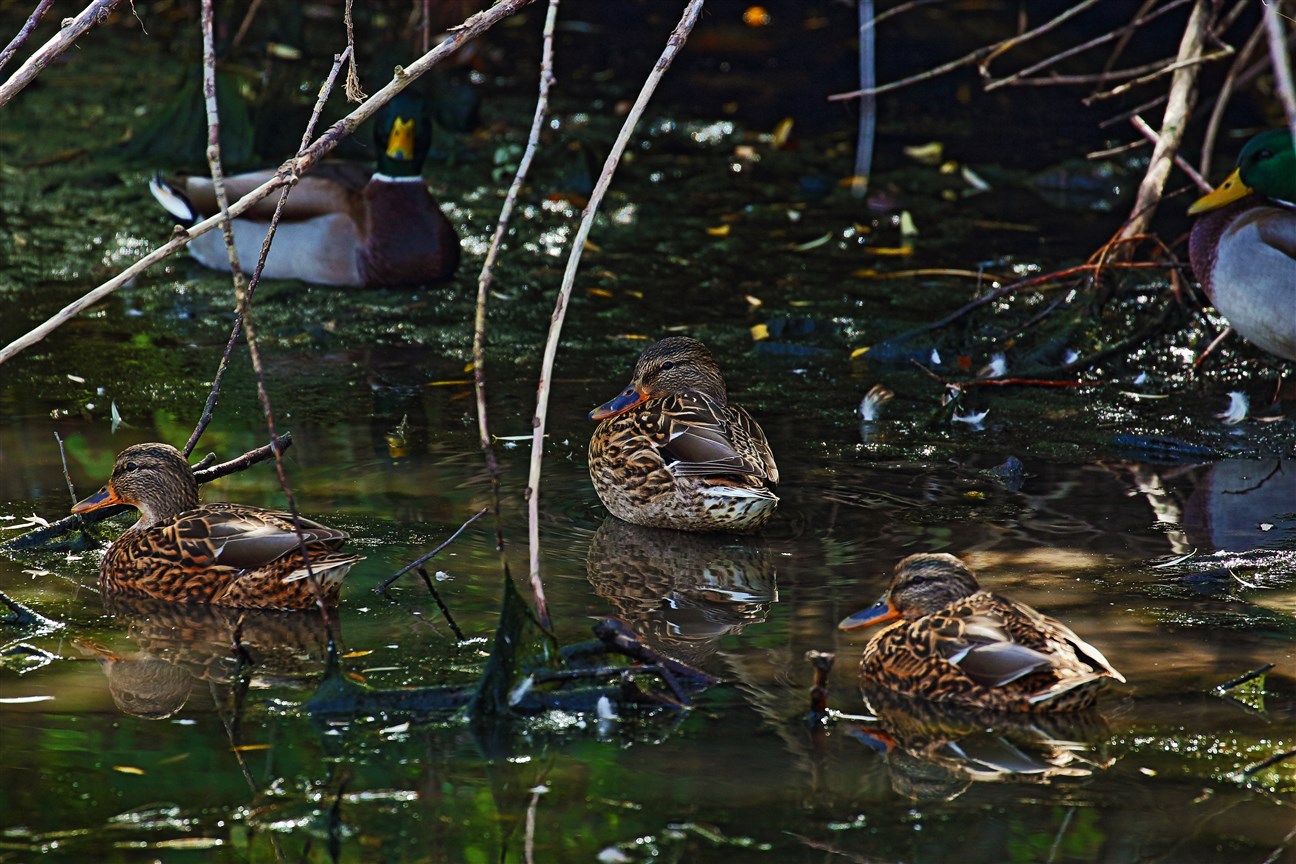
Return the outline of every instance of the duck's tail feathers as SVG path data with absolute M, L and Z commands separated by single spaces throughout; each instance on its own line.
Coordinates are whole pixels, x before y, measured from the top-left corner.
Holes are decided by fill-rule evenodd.
M 169 183 L 159 174 L 155 174 L 149 183 L 150 192 L 164 209 L 188 225 L 201 221 L 201 216 L 195 211 L 186 195 L 177 187 Z

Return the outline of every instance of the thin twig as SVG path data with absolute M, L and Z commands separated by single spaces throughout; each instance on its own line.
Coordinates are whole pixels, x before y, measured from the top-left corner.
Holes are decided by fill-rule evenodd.
M 267 385 L 265 372 L 257 342 L 251 302 L 259 282 L 289 195 L 296 182 L 295 176 L 292 182 L 283 187 L 260 250 L 257 263 L 246 290 L 240 290 L 241 282 L 236 279 L 237 319 L 241 320 L 246 336 L 246 341 L 265 421 L 272 442 L 276 441 L 276 425 Z M 320 582 L 315 578 L 299 513 L 280 451 L 276 448 L 274 452 L 276 471 L 281 488 L 284 492 L 298 541 L 298 547 L 306 568 L 308 578 L 315 591 L 317 605 L 327 627 L 332 618 Z M 350 45 L 342 53 L 335 56 L 335 62 L 320 90 L 313 113 L 303 133 L 299 153 L 305 150 L 342 65 L 348 57 L 353 57 Z
M 63 473 L 67 486 L 71 500 L 74 506 L 78 500 L 74 489 L 74 485 L 69 470 L 64 442 L 58 432 L 54 431 L 54 436 L 58 446 L 62 463 Z
M 27 40 L 34 29 L 38 26 L 54 0 L 41 0 L 38 4 L 19 31 L 0 54 L 0 70 L 2 70 Z
M 1280 9 L 1280 0 L 1271 0 L 1263 5 L 1263 17 L 1276 87 L 1285 114 L 1292 139 L 1296 141 L 1296 88 L 1293 84 L 1292 68 L 1290 63 Z
M 1007 77 L 988 82 L 985 87 L 986 92 L 1005 86 L 1016 84 L 1021 80 L 1062 60 L 1129 34 L 1142 25 L 1190 1 L 1188 0 L 1174 0 L 1148 13 L 1147 9 L 1154 4 L 1157 0 L 1147 0 L 1144 6 L 1129 23 L 1120 28 L 1048 57 Z
M 357 70 L 355 47 L 353 12 L 353 0 L 345 0 L 344 15 L 347 39 L 347 48 L 350 54 L 345 89 L 346 96 L 349 101 L 358 103 L 362 102 L 367 98 L 361 86 Z
M 1095 93 L 1082 100 L 1082 104 L 1090 106 L 1097 102 L 1119 96 L 1135 88 L 1154 81 L 1170 74 L 1177 76 L 1181 71 L 1192 68 L 1196 74 L 1195 67 L 1226 57 L 1233 56 L 1236 52 L 1232 46 L 1227 46 L 1206 54 L 1200 54 L 1191 58 L 1181 59 L 1164 66 L 1157 71 L 1124 83 L 1108 90 Z M 1190 16 L 1189 27 L 1195 22 Z M 1187 27 L 1184 35 L 1192 32 Z
M 534 0 L 500 0 L 495 5 L 470 17 L 466 22 L 453 30 L 450 36 L 408 67 L 398 69 L 392 80 L 349 114 L 331 126 L 302 153 L 282 164 L 274 176 L 245 195 L 229 207 L 229 217 L 236 218 L 273 192 L 306 172 L 407 86 L 465 43 Z M 187 229 L 179 229 L 169 242 L 155 249 L 111 279 L 66 306 L 49 319 L 0 350 L 0 365 L 41 340 L 85 309 L 103 299 L 150 267 L 218 225 L 221 217 L 217 214 Z
M 1213 188 L 1177 151 L 1172 158 L 1174 162 L 1203 193 L 1210 192 Z M 1159 135 L 1138 115 L 1131 118 L 1131 123 L 1138 132 L 1154 145 L 1158 143 Z
M 539 507 L 539 490 L 547 410 L 555 357 L 568 303 L 581 257 L 596 214 L 631 135 L 657 86 L 686 40 L 701 12 L 704 0 L 690 0 L 682 16 L 669 38 L 665 48 L 645 82 L 614 143 L 592 192 L 579 227 L 572 241 L 571 250 L 552 316 L 543 356 L 536 402 L 530 468 L 527 488 L 530 561 L 530 579 L 536 602 L 537 616 L 546 630 L 551 626 L 540 576 Z
M 1296 748 L 1285 751 L 1275 754 L 1259 763 L 1249 766 L 1242 772 L 1244 776 L 1250 776 L 1266 768 L 1290 758 L 1296 755 Z
M 97 24 L 105 22 L 110 13 L 121 0 L 94 0 L 74 18 L 66 22 L 59 32 L 34 53 L 6 80 L 0 84 L 0 107 L 5 105 L 28 85 L 56 58 L 69 48 L 82 35 Z
M 464 642 L 466 638 L 464 633 L 458 626 L 448 607 L 435 587 L 432 579 L 425 567 L 419 566 L 417 570 L 449 626 L 459 642 Z
M 1204 133 L 1200 161 L 1202 175 L 1209 176 L 1214 148 L 1219 126 L 1237 84 L 1239 75 L 1257 49 L 1265 34 L 1265 28 L 1255 28 L 1234 59 L 1218 92 Z
M 1208 0 L 1196 0 L 1184 31 L 1179 48 L 1177 68 L 1172 78 L 1167 105 L 1151 160 L 1140 186 L 1132 213 L 1117 235 L 1118 241 L 1145 233 L 1154 214 L 1169 174 L 1173 155 L 1178 152 L 1195 97 L 1195 83 L 1201 65 L 1193 61 L 1201 59 L 1206 34 L 1211 20 L 1211 5 Z M 1124 254 L 1130 247 L 1126 247 L 1117 252 Z
M 987 65 L 995 57 L 1007 50 L 1052 30 L 1069 19 L 1097 5 L 1100 0 L 1083 0 L 1033 30 L 1010 37 L 992 45 L 979 48 L 957 59 L 921 73 L 893 82 L 872 88 L 868 93 L 862 90 L 830 95 L 829 101 L 839 101 L 856 98 L 866 95 L 878 95 L 930 79 L 963 66 L 975 63 L 979 65 L 983 74 L 988 74 Z
M 485 388 L 485 344 L 486 308 L 493 277 L 493 269 L 499 255 L 510 217 L 534 157 L 548 107 L 548 93 L 555 79 L 553 73 L 553 37 L 559 0 L 550 0 L 544 26 L 539 92 L 526 147 L 513 180 L 506 195 L 478 281 L 473 346 L 474 384 L 476 396 L 480 442 L 486 458 L 488 468 L 493 478 L 498 476 L 498 466 L 490 437 Z
M 1220 692 L 1225 692 L 1233 688 L 1249 682 L 1263 675 L 1274 668 L 1276 664 L 1270 662 L 1264 664 L 1260 667 L 1228 681 L 1218 685 L 1215 689 Z
M 452 542 L 470 525 L 487 512 L 491 508 L 483 507 L 459 527 L 449 538 L 432 550 L 404 567 L 383 582 L 375 591 L 384 594 L 393 582 L 401 576 L 425 563 L 445 548 Z

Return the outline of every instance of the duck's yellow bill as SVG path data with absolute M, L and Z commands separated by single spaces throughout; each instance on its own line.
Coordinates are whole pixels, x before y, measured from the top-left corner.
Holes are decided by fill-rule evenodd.
M 1188 214 L 1193 215 L 1217 209 L 1242 198 L 1251 193 L 1252 189 L 1241 180 L 1239 170 L 1235 169 L 1229 177 L 1215 189 L 1193 203 L 1188 209 Z
M 414 159 L 415 143 L 415 121 L 411 119 L 397 118 L 394 122 L 389 135 L 386 151 L 386 156 L 394 160 L 406 161 Z

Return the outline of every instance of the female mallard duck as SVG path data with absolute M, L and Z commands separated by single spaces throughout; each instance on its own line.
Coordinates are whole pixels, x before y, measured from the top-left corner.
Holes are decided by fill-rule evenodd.
M 1213 304 L 1239 334 L 1266 352 L 1296 361 L 1296 208 L 1296 155 L 1288 129 L 1272 129 L 1253 137 L 1242 149 L 1235 170 L 1218 188 L 1195 202 L 1187 212 L 1208 214 L 1197 220 L 1190 235 L 1189 251 L 1193 271 Z
M 229 503 L 199 504 L 197 485 L 191 468 L 177 449 L 159 442 L 130 446 L 118 455 L 108 483 L 98 492 L 73 506 L 73 513 L 82 513 L 119 503 L 139 508 L 140 519 L 111 544 L 101 563 L 100 585 L 106 593 L 192 603 L 288 610 L 315 608 L 320 596 L 327 605 L 336 605 L 340 582 L 360 556 L 337 552 L 350 535 L 303 518 L 300 522 L 311 569 L 319 585 L 318 592 L 309 578 L 292 518 L 288 513 Z
M 986 709 L 1027 712 L 1065 712 L 1091 708 L 1104 679 L 1125 680 L 1099 652 L 1064 625 L 1028 607 L 981 589 L 972 571 L 957 558 L 947 554 L 915 554 L 897 563 L 889 591 L 875 606 L 844 619 L 839 626 L 844 631 L 890 621 L 896 622 L 871 638 L 864 651 L 860 675 L 881 687 L 930 701 L 960 703 Z
M 729 402 L 722 374 L 706 346 L 689 337 L 668 337 L 648 347 L 639 357 L 628 389 L 589 414 L 590 419 L 601 421 L 590 442 L 589 467 L 592 482 L 602 502 L 615 517 L 640 525 L 698 532 L 743 532 L 758 529 L 768 521 L 777 506 L 778 471 L 763 431 L 744 409 Z
M 262 275 L 267 278 L 292 279 L 327 285 L 383 287 L 431 283 L 452 277 L 460 259 L 460 239 L 426 188 L 421 173 L 430 142 L 430 122 L 415 97 L 403 93 L 390 101 L 378 115 L 374 137 L 379 151 L 377 174 L 352 163 L 323 163 L 301 178 L 289 196 Z M 218 212 L 210 178 L 188 177 L 180 188 L 155 178 L 149 188 L 171 214 L 192 223 Z M 269 195 L 232 223 L 241 266 L 250 273 L 257 259 L 279 196 Z M 203 266 L 226 271 L 230 270 L 222 231 L 212 230 L 191 241 L 187 248 Z M 233 202 L 275 175 L 274 169 L 224 178 L 228 200 Z

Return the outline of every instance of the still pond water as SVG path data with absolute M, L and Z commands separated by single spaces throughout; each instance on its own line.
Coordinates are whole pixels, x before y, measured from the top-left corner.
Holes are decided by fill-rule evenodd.
M 862 205 L 835 184 L 850 171 L 853 119 L 812 106 L 797 146 L 776 150 L 760 112 L 706 114 L 696 102 L 725 104 L 714 38 L 680 67 L 612 191 L 582 267 L 556 370 L 541 502 L 544 579 L 559 642 L 584 641 L 594 619 L 617 615 L 659 649 L 721 678 L 688 712 L 640 718 L 557 712 L 489 742 L 452 718 L 392 708 L 344 716 L 328 709 L 339 677 L 380 690 L 476 682 L 498 623 L 502 576 L 489 519 L 477 522 L 430 564 L 464 638 L 460 642 L 412 573 L 385 598 L 373 588 L 492 501 L 466 378 L 476 274 L 530 116 L 531 72 L 481 74 L 484 133 L 462 137 L 427 177 L 465 239 L 466 264 L 451 284 L 410 294 L 266 283 L 255 307 L 277 421 L 295 437 L 286 462 L 303 512 L 349 531 L 366 559 L 349 575 L 336 619 L 341 669 L 327 671 L 326 625 L 314 615 L 249 615 L 107 604 L 96 589 L 97 547 L 0 554 L 0 591 L 52 620 L 48 626 L 0 624 L 0 861 L 952 861 L 1296 861 L 1296 759 L 1262 764 L 1296 746 L 1296 430 L 1291 419 L 1226 425 L 1216 416 L 1241 389 L 1263 415 L 1275 367 L 1236 341 L 1194 374 L 1190 362 L 1211 335 L 1202 317 L 1098 368 L 1086 389 L 981 388 L 966 395 L 960 413 L 989 412 L 980 424 L 950 423 L 939 384 L 906 361 L 984 364 L 1005 347 L 1011 368 L 1057 365 L 1064 350 L 1099 351 L 1164 303 L 1166 279 L 1140 275 L 1094 320 L 1085 295 L 1023 294 L 951 328 L 898 345 L 887 339 L 958 307 L 992 280 L 898 272 L 947 267 L 1012 277 L 1082 261 L 1119 216 L 1042 202 L 1027 180 L 1049 164 L 1004 166 L 969 137 L 950 136 L 995 188 L 973 198 L 949 175 L 897 155 L 932 125 L 882 129 L 880 199 Z M 70 502 L 54 435 L 66 438 L 77 496 L 101 485 L 116 451 L 135 441 L 187 439 L 229 330 L 229 284 L 178 255 L 0 369 L 0 530 L 65 514 Z M 11 105 L 1 137 L 0 342 L 7 343 L 165 238 L 171 225 L 147 200 L 149 167 L 96 148 L 41 165 L 51 155 L 116 139 L 155 107 L 147 83 L 180 79 L 161 48 L 119 21 Z M 962 554 L 989 586 L 1066 621 L 1125 673 L 1092 716 L 1057 723 L 926 715 L 861 697 L 855 673 L 864 638 L 836 632 L 836 622 L 878 596 L 896 559 L 919 550 Z M 784 479 L 777 519 L 757 538 L 700 538 L 636 529 L 605 516 L 585 475 L 586 411 L 622 388 L 643 342 L 676 331 L 711 344 L 737 398 L 766 428 Z M 495 285 L 488 364 L 493 431 L 504 437 L 528 433 L 541 344 L 579 207 L 557 193 L 579 194 L 586 152 L 606 153 L 616 100 L 632 94 L 671 23 L 640 14 L 656 35 L 555 101 L 553 129 Z M 248 361 L 240 350 L 200 452 L 231 458 L 266 438 Z M 526 444 L 501 443 L 504 536 L 513 574 L 524 573 Z M 203 487 L 206 499 L 283 506 L 274 471 L 262 465 Z M 809 650 L 835 651 L 831 706 L 856 718 L 808 727 Z M 601 15 L 590 10 L 559 49 L 593 58 Z M 534 58 L 539 11 L 533 10 L 497 42 Z M 897 393 L 877 422 L 861 427 L 856 406 L 877 382 Z M 898 212 L 908 210 L 920 231 L 907 258 L 869 253 L 901 245 Z M 850 77 L 849 42 L 834 38 L 818 60 Z M 1271 662 L 1270 672 L 1224 694 L 1216 687 Z M 1026 323 L 1060 297 L 1044 328 Z M 852 10 L 822 4 L 844 29 Z M 992 469 L 1016 457 L 1022 476 Z M 237 628 L 251 658 L 231 649 Z

